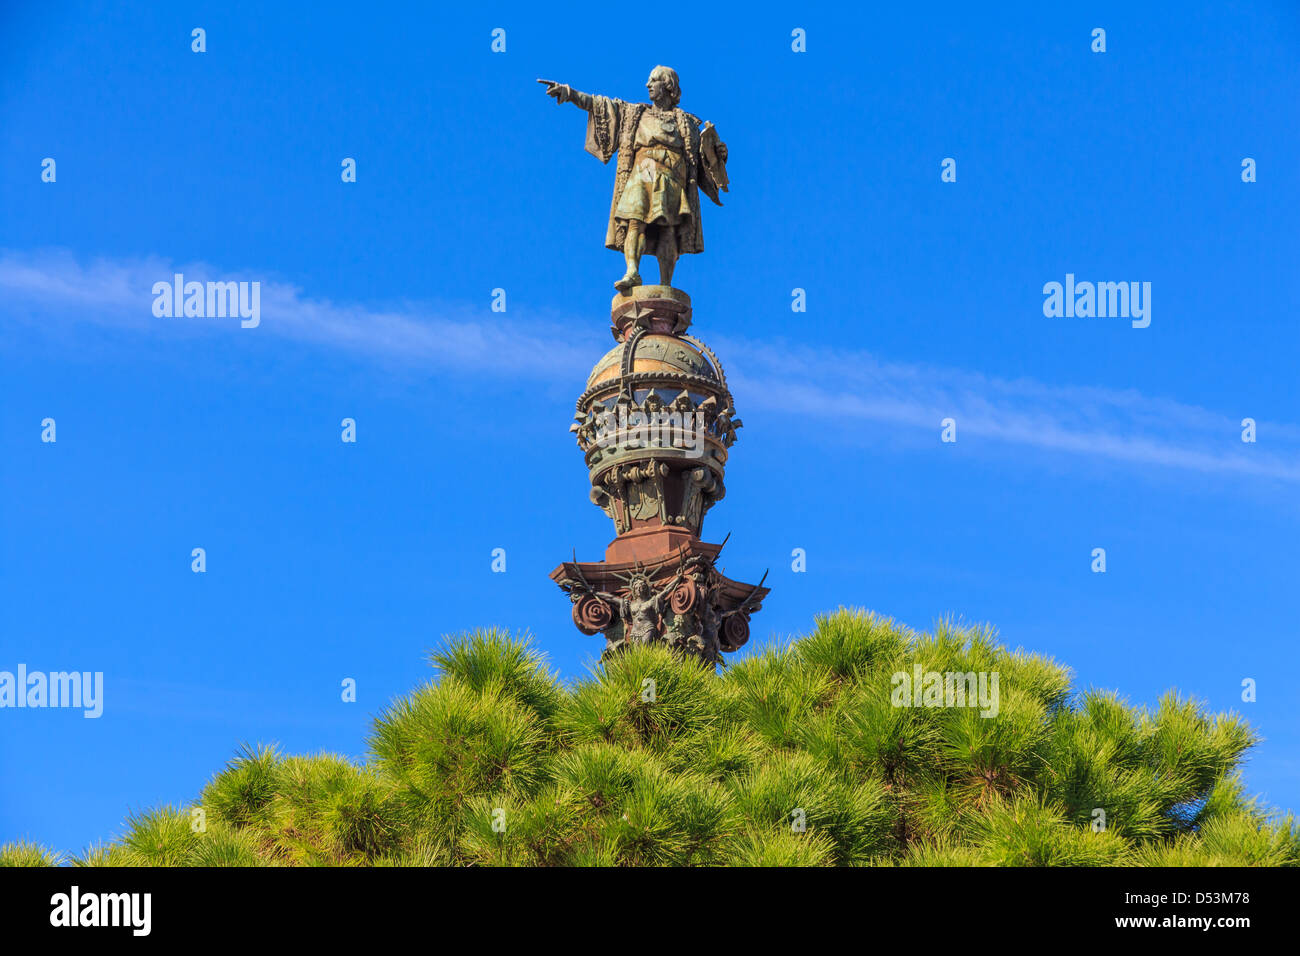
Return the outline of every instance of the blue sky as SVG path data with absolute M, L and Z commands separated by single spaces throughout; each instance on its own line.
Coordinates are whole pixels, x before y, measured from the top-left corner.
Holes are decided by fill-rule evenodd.
M 430 674 L 422 655 L 445 634 L 488 624 L 531 631 L 565 677 L 580 675 L 601 644 L 578 633 L 547 572 L 571 554 L 598 561 L 613 529 L 586 497 L 587 475 L 567 427 L 588 369 L 610 346 L 607 310 L 622 260 L 602 247 L 614 171 L 583 152 L 583 113 L 546 100 L 536 76 L 635 100 L 656 63 L 679 70 L 686 109 L 714 122 L 729 147 L 730 194 L 704 211 L 705 254 L 683 258 L 674 281 L 694 298 L 696 333 L 720 352 L 745 424 L 729 463 L 727 496 L 705 522 L 731 576 L 772 585 L 750 645 L 806 631 L 819 611 L 862 605 L 921 629 L 945 614 L 994 625 L 1005 642 L 1051 655 L 1074 669 L 1078 687 L 1111 687 L 1144 704 L 1171 687 L 1247 716 L 1267 739 L 1247 765 L 1247 785 L 1273 805 L 1300 809 L 1296 594 L 1300 424 L 1296 398 L 1300 11 L 1291 3 L 1015 4 L 994 12 L 937 4 L 851 9 L 768 3 L 693 8 L 688 22 L 653 26 L 647 6 L 616 17 L 607 4 L 550 11 L 538 5 L 130 4 L 5 5 L 0 34 L 0 669 L 103 671 L 106 709 L 98 721 L 69 710 L 0 710 L 0 841 L 24 836 L 73 851 L 119 832 L 126 811 L 191 799 L 243 741 L 361 756 L 372 716 Z M 174 274 L 262 282 L 261 324 L 153 317 L 151 285 Z M 1073 272 L 1079 280 L 1151 282 L 1150 328 L 1115 318 L 1045 318 L 1042 287 Z M 957 419 L 958 442 L 940 442 L 942 418 Z M 357 444 L 340 442 L 342 418 L 357 420 Z M 340 182 L 342 158 L 357 159 L 357 183 Z M 190 572 L 192 548 L 206 548 L 207 573 Z M 206 29 L 207 53 L 190 52 L 192 28 Z M 1258 421 L 1258 442 L 1241 442 L 1242 418 Z M 57 443 L 39 441 L 44 417 L 57 420 Z M 957 160 L 957 182 L 939 181 L 943 158 Z M 1107 573 L 1090 571 L 1095 547 L 1107 549 Z M 57 182 L 41 182 L 42 158 L 56 159 Z M 1093 28 L 1106 29 L 1106 53 L 1090 52 Z M 1258 182 L 1241 182 L 1244 157 L 1257 161 Z M 790 311 L 793 288 L 806 289 L 807 312 Z M 791 51 L 792 29 L 806 29 L 807 53 Z M 496 547 L 507 549 L 507 573 L 490 571 Z M 795 547 L 807 550 L 807 573 L 790 570 Z M 357 703 L 339 699 L 346 677 L 357 680 Z M 494 288 L 506 289 L 507 312 L 490 311 Z M 1246 677 L 1258 681 L 1257 702 L 1240 701 Z M 506 29 L 506 53 L 489 49 L 496 27 Z

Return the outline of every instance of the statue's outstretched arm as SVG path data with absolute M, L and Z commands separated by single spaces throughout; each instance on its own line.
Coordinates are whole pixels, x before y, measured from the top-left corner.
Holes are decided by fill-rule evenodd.
M 684 578 L 684 573 L 679 570 L 675 576 L 670 582 L 655 598 L 656 601 L 661 601 L 670 596 Z
M 585 111 L 590 111 L 592 104 L 592 95 L 572 89 L 569 85 L 538 78 L 537 82 L 546 85 L 546 94 L 555 98 L 558 103 L 572 102 Z

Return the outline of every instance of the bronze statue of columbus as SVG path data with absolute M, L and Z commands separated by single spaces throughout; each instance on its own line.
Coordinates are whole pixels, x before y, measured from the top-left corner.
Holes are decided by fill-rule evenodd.
M 658 258 L 661 285 L 670 285 L 678 255 L 703 251 L 699 191 L 720 206 L 719 191 L 728 191 L 726 168 L 727 150 L 712 125 L 679 108 L 681 89 L 676 71 L 660 65 L 651 71 L 646 87 L 651 103 L 631 103 L 608 97 L 580 92 L 567 85 L 539 79 L 558 103 L 572 102 L 588 113 L 585 149 L 605 163 L 617 152 L 618 159 L 614 193 L 606 236 L 606 247 L 624 254 L 627 272 L 614 285 L 624 295 L 642 283 L 638 264 L 646 251 Z

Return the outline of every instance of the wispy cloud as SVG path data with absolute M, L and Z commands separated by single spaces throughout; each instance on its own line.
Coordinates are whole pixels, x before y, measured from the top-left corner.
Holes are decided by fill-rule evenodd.
M 1288 482 L 1300 481 L 1300 426 L 1259 421 L 1269 445 L 1241 443 L 1241 419 L 1133 390 L 1050 384 L 1027 379 L 1000 379 L 965 370 L 884 361 L 868 352 L 718 338 L 733 388 L 744 399 L 744 413 L 759 409 L 798 416 L 803 423 L 821 423 L 823 435 L 866 422 L 913 428 L 936 442 L 941 419 L 955 418 L 962 443 L 982 442 L 1081 456 L 1129 465 Z M 559 316 L 499 314 L 463 306 L 402 302 L 381 307 L 337 303 L 310 297 L 294 284 L 220 272 L 203 263 L 175 264 L 161 258 L 83 261 L 63 252 L 0 252 L 0 290 L 9 316 L 47 323 L 87 322 L 144 334 L 255 334 L 435 369 L 504 373 L 570 383 L 589 369 L 594 359 L 589 341 L 573 342 Z M 154 318 L 152 286 L 178 272 L 190 280 L 262 280 L 261 327 L 242 331 L 235 320 Z
M 160 258 L 82 261 L 64 252 L 24 253 L 0 250 L 0 293 L 7 299 L 7 311 L 41 322 L 80 322 L 127 329 L 158 335 L 265 335 L 335 349 L 361 356 L 413 363 L 436 368 L 477 369 L 548 375 L 565 372 L 571 375 L 591 368 L 588 352 L 559 334 L 559 322 L 541 317 L 523 323 L 481 308 L 401 302 L 381 307 L 337 303 L 307 296 L 298 286 L 246 272 L 228 273 L 201 262 L 178 264 Z M 153 315 L 153 284 L 170 281 L 177 272 L 188 281 L 260 281 L 261 323 L 256 329 L 241 329 L 238 319 L 158 318 Z
M 723 346 L 736 368 L 729 377 L 734 386 L 748 394 L 748 405 L 791 411 L 810 421 L 867 422 L 914 427 L 937 442 L 941 420 L 952 417 L 957 423 L 959 439 L 994 442 L 1094 457 L 1110 461 L 1207 473 L 1232 474 L 1291 482 L 1300 481 L 1300 428 L 1289 424 L 1257 420 L 1258 431 L 1268 437 L 1268 449 L 1241 441 L 1242 420 L 1196 406 L 1144 395 L 1137 390 L 1048 384 L 1028 379 L 1000 379 L 957 369 L 881 361 L 870 353 L 847 350 L 750 343 L 739 339 Z

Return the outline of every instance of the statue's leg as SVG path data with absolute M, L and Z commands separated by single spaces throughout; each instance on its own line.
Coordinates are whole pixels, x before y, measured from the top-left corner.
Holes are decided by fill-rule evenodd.
M 624 246 L 624 253 L 627 270 L 624 277 L 614 284 L 616 289 L 625 294 L 632 288 L 641 284 L 641 278 L 639 274 L 639 263 L 644 247 L 644 224 L 637 220 L 629 220 L 627 224 L 627 233 Z
M 678 246 L 676 234 L 676 227 L 672 225 L 664 225 L 660 229 L 656 250 L 660 273 L 660 284 L 670 286 L 675 265 L 678 255 Z

